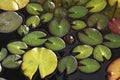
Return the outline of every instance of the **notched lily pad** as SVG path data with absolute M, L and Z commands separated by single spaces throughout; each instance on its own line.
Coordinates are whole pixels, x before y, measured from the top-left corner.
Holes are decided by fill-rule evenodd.
M 87 58 L 88 59 L 84 59 L 79 62 L 80 66 L 79 65 L 79 70 L 85 73 L 92 73 L 98 71 L 100 69 L 100 65 L 97 61 L 93 59 Z
M 21 59 L 21 56 L 17 55 L 10 55 L 8 56 L 3 60 L 2 65 L 3 67 L 10 68 L 14 68 L 19 67 L 22 62 L 22 61 L 18 59 Z
M 7 49 L 6 48 L 2 48 L 0 52 L 0 61 L 2 61 L 7 55 Z
M 55 8 L 55 6 L 54 2 L 50 1 L 51 0 L 46 0 L 43 5 L 43 9 L 48 12 L 53 12 Z
M 75 6 L 71 7 L 68 11 L 68 16 L 71 18 L 77 19 L 83 17 L 88 13 L 88 9 L 82 6 Z
M 14 41 L 16 42 L 11 42 L 7 44 L 7 49 L 8 49 L 10 53 L 15 54 L 19 54 L 20 55 L 25 53 L 24 49 L 27 49 L 28 47 L 26 44 L 26 43 L 19 41 Z
M 26 21 L 26 25 L 28 26 L 32 26 L 32 28 L 36 28 L 39 24 L 40 23 L 40 19 L 39 16 L 36 15 L 34 16 L 29 17 Z
M 102 34 L 96 29 L 92 28 L 88 28 L 86 29 L 85 30 L 85 34 L 80 32 L 78 34 L 78 39 L 82 42 L 86 44 L 92 45 L 96 45 L 102 43 L 103 39 Z
M 120 35 L 114 34 L 108 34 L 103 37 L 108 41 L 105 41 L 103 44 L 109 47 L 110 48 L 119 48 L 120 46 Z
M 75 53 L 80 53 L 75 56 L 77 59 L 84 59 L 89 57 L 89 55 L 90 57 L 93 51 L 93 48 L 91 46 L 87 45 L 80 45 L 76 47 L 75 47 L 72 52 Z
M 44 14 L 40 17 L 40 18 L 42 22 L 49 22 L 53 17 L 53 13 L 46 13 Z
M 110 49 L 105 46 L 101 45 L 97 45 L 94 50 L 93 55 L 96 60 L 103 62 L 105 57 L 106 60 L 109 60 L 111 58 L 112 54 Z
M 44 43 L 46 42 L 44 41 L 48 40 L 43 38 L 47 36 L 46 33 L 45 33 L 41 31 L 35 31 L 33 32 L 32 32 L 28 34 L 24 37 L 23 38 L 22 40 L 27 44 L 31 46 L 39 46 L 43 44 Z
M 48 37 L 48 42 L 45 43 L 45 46 L 50 49 L 55 50 L 60 50 L 64 49 L 66 45 L 65 44 L 65 43 L 61 38 L 57 37 L 50 37 L 49 39 Z
M 15 12 L 4 12 L 0 14 L 0 33 L 7 33 L 15 31 L 22 23 L 23 20 L 21 16 L 20 16 Z M 1 2 L 2 2 L 2 1 L 1 0 Z
M 44 78 L 54 72 L 57 66 L 57 57 L 53 51 L 46 48 L 42 48 L 44 47 L 40 48 L 34 48 L 26 52 L 23 57 L 23 62 L 21 67 L 23 71 L 24 74 L 28 77 L 29 77 L 30 80 L 32 80 L 33 75 L 34 75 L 38 68 L 40 73 L 41 78 Z
M 30 28 L 25 25 L 21 25 L 18 29 L 17 31 L 19 35 L 22 35 L 20 36 L 28 34 L 29 30 L 29 29 Z
M 88 11 L 91 12 L 99 12 L 103 10 L 106 6 L 107 4 L 106 0 L 90 0 L 86 5 L 87 8 L 92 8 Z
M 106 26 L 107 28 L 108 23 L 108 19 L 104 14 L 100 13 L 96 13 L 94 14 L 89 17 L 87 22 L 89 27 L 91 27 L 98 26 L 96 27 L 100 30 L 105 29 Z
M 62 37 L 68 33 L 70 28 L 70 23 L 64 18 L 60 19 L 56 19 L 56 18 L 52 20 L 49 25 L 49 30 L 51 34 L 59 37 Z
M 61 73 L 65 71 L 66 69 L 67 74 L 70 74 L 74 72 L 77 68 L 77 59 L 76 61 L 75 57 L 71 56 L 67 56 L 63 58 L 59 61 L 58 68 L 58 69 Z

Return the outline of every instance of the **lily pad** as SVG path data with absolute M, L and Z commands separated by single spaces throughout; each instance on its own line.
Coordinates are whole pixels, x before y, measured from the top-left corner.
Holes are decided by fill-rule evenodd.
M 4 12 L 0 14 L 0 33 L 7 33 L 15 31 L 22 23 L 23 20 L 21 16 L 20 16 L 15 12 Z M 1 2 L 2 2 L 2 1 L 1 0 Z
M 46 37 L 46 33 L 45 33 L 41 31 L 35 31 L 33 32 L 32 32 L 28 34 L 24 37 L 23 38 L 22 40 L 26 43 L 31 46 L 39 46 L 43 44 L 44 43 L 46 42 L 44 41 L 48 40 L 43 38 Z
M 26 52 L 22 49 L 27 49 L 28 47 L 26 44 L 26 43 L 19 41 L 14 41 L 16 42 L 11 42 L 7 44 L 7 49 L 8 49 L 10 53 L 15 54 L 19 54 L 20 55 L 25 53 Z
M 89 1 L 90 0 L 74 0 L 77 5 L 83 5 Z
M 117 5 L 117 8 L 120 8 L 120 0 L 108 0 L 108 2 L 110 5 L 111 6 Z M 116 5 L 116 3 L 117 3 L 117 4 Z
M 82 42 L 86 44 L 92 45 L 96 45 L 102 43 L 103 39 L 102 34 L 96 29 L 92 28 L 88 28 L 86 29 L 85 30 L 85 34 L 80 32 L 78 34 L 78 39 Z
M 119 48 L 120 46 L 120 35 L 114 34 L 108 34 L 103 37 L 108 41 L 105 41 L 103 44 L 109 47 L 110 48 Z
M 97 61 L 93 59 L 87 58 L 88 59 L 84 59 L 79 62 L 79 64 L 82 64 L 79 66 L 79 70 L 85 73 L 92 73 L 98 71 L 100 69 L 100 65 Z
M 34 15 L 38 15 L 41 14 L 39 13 L 43 11 L 43 10 L 42 6 L 38 3 L 29 3 L 26 7 L 27 12 L 30 14 Z
M 58 69 L 61 73 L 65 71 L 66 69 L 67 74 L 70 74 L 74 72 L 77 68 L 77 59 L 76 61 L 75 57 L 71 56 L 67 56 L 63 58 L 59 61 L 58 68 Z
M 6 48 L 2 48 L 0 52 L 0 61 L 2 61 L 7 55 L 7 49 Z
M 51 0 L 46 0 L 43 5 L 43 9 L 48 12 L 53 12 L 55 8 L 55 6 L 54 2 L 50 1 Z
M 8 56 L 3 60 L 2 65 L 3 67 L 10 68 L 14 68 L 19 67 L 22 62 L 21 60 L 18 60 L 22 57 L 18 55 L 10 55 Z
M 29 30 L 29 29 L 30 28 L 25 25 L 21 25 L 18 29 L 17 31 L 19 35 L 22 35 L 20 36 L 28 34 Z
M 49 30 L 51 34 L 59 37 L 62 37 L 68 33 L 70 28 L 70 23 L 64 18 L 60 19 L 60 20 L 55 18 L 55 19 L 52 20 L 49 25 Z
M 8 11 L 13 11 L 18 10 L 22 8 L 23 8 L 28 4 L 29 0 L 2 0 L 4 1 L 0 1 L 0 9 Z
M 80 45 L 76 47 L 75 47 L 72 52 L 75 53 L 80 53 L 74 57 L 78 58 L 76 59 L 84 59 L 89 57 L 89 55 L 90 57 L 93 51 L 93 48 L 91 46 L 87 45 Z
M 71 7 L 68 11 L 68 15 L 70 18 L 77 19 L 83 17 L 88 13 L 88 9 L 82 6 L 75 6 Z
M 48 37 L 48 42 L 45 43 L 45 46 L 50 49 L 53 50 L 60 50 L 64 49 L 66 45 L 65 44 L 65 43 L 61 38 L 57 37 L 50 37 L 49 39 Z M 56 48 L 56 46 L 57 46 L 57 47 Z
M 101 45 L 97 45 L 94 50 L 93 55 L 95 59 L 101 62 L 105 61 L 104 60 L 104 57 L 107 61 L 108 60 L 111 58 L 112 54 L 110 49 L 105 46 Z
M 42 22 L 50 22 L 48 21 L 52 20 L 53 17 L 53 13 L 46 13 L 44 14 L 40 17 L 40 18 Z
M 99 12 L 103 10 L 106 6 L 107 4 L 106 0 L 90 0 L 86 5 L 87 8 L 92 8 L 88 11 L 91 12 Z
M 39 24 L 40 23 L 40 19 L 39 16 L 36 15 L 34 16 L 29 17 L 26 21 L 26 25 L 28 26 L 32 26 L 32 28 L 36 28 Z
M 23 57 L 23 62 L 21 67 L 23 71 L 24 74 L 28 77 L 29 77 L 30 80 L 32 80 L 33 75 L 34 75 L 38 68 L 42 79 L 43 78 L 44 78 L 54 72 L 57 66 L 57 57 L 53 51 L 45 48 L 34 48 L 30 50 L 25 53 Z
M 105 29 L 107 27 L 108 23 L 108 19 L 104 14 L 100 13 L 96 13 L 94 14 L 89 17 L 87 22 L 89 27 L 93 27 L 96 26 L 97 23 L 97 28 L 100 30 Z

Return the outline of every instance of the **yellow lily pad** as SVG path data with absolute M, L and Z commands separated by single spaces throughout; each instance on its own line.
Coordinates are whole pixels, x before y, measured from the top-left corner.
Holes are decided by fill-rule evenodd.
M 108 4 L 109 2 L 110 6 L 113 6 L 117 3 L 118 8 L 120 8 L 120 0 L 108 0 Z
M 22 67 L 21 67 L 23 71 L 24 74 L 28 77 L 29 77 L 30 80 L 32 80 L 32 78 L 37 70 L 38 68 L 42 79 L 43 78 L 44 78 L 54 72 L 57 66 L 57 58 L 54 52 L 53 51 L 46 48 L 41 47 L 43 48 L 41 48 L 34 48 L 31 50 L 30 50 L 24 54 L 23 59 Z
M 29 0 L 0 0 L 0 9 L 8 11 L 13 11 L 18 10 L 22 8 L 23 8 L 28 4 Z

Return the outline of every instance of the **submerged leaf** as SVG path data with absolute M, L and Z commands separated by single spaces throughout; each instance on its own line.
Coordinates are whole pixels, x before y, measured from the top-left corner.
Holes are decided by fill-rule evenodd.
M 30 80 L 32 80 L 33 75 L 34 75 L 38 68 L 39 68 L 39 73 L 40 71 L 41 78 L 44 78 L 50 74 L 54 72 L 57 66 L 57 57 L 54 52 L 48 49 L 44 48 L 33 48 L 33 49 L 28 51 L 24 54 L 23 59 L 22 67 L 21 67 L 23 71 L 24 74 L 28 77 L 29 77 Z

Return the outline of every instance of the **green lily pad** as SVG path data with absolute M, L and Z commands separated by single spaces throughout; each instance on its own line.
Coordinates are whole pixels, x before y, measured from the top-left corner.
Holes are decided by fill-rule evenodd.
M 22 35 L 20 36 L 28 34 L 29 30 L 29 29 L 30 28 L 25 25 L 21 25 L 18 29 L 17 31 L 19 35 Z
M 114 34 L 108 34 L 103 37 L 108 41 L 105 41 L 103 44 L 109 47 L 110 48 L 119 48 L 120 46 L 120 35 Z
M 59 37 L 62 37 L 68 33 L 70 28 L 70 23 L 64 18 L 60 19 L 60 20 L 55 18 L 55 19 L 52 20 L 49 25 L 49 30 L 51 34 Z
M 92 8 L 88 11 L 91 12 L 99 12 L 103 10 L 106 6 L 107 4 L 106 0 L 90 0 L 86 5 L 87 8 Z
M 35 31 L 33 32 L 32 32 L 28 34 L 24 37 L 23 38 L 22 40 L 27 44 L 31 46 L 39 46 L 43 44 L 44 43 L 46 42 L 44 41 L 48 40 L 43 38 L 46 37 L 46 33 L 45 33 L 41 31 Z
M 54 72 L 57 66 L 57 57 L 53 51 L 45 48 L 34 48 L 30 50 L 25 53 L 23 57 L 23 62 L 21 67 L 23 71 L 24 74 L 28 77 L 29 77 L 30 80 L 32 80 L 33 75 L 34 75 L 38 68 L 42 79 L 43 78 L 44 78 Z
M 68 7 L 72 6 L 73 0 L 61 0 L 62 3 L 65 8 L 70 8 Z
M 110 49 L 105 46 L 101 45 L 97 45 L 94 50 L 93 55 L 96 60 L 103 62 L 105 57 L 106 60 L 109 60 L 111 58 L 112 54 Z
M 43 5 L 43 9 L 48 12 L 53 12 L 55 8 L 55 3 L 49 0 L 46 0 Z
M 18 55 L 10 55 L 8 56 L 3 60 L 2 65 L 3 67 L 10 68 L 14 68 L 19 67 L 22 62 L 21 60 L 18 60 L 22 57 Z
M 72 28 L 75 30 L 79 30 L 85 28 L 87 26 L 85 22 L 81 20 L 74 20 L 72 23 Z
M 70 18 L 77 19 L 83 17 L 88 13 L 88 9 L 82 6 L 75 6 L 71 7 L 68 11 L 68 15 Z
M 87 28 L 86 30 L 85 28 L 85 33 L 83 33 L 79 32 L 78 35 L 78 39 L 82 42 L 86 44 L 92 45 L 96 45 L 102 43 L 103 39 L 102 35 L 97 29 L 91 28 Z
M 85 73 L 92 73 L 98 71 L 100 69 L 100 65 L 97 61 L 93 59 L 87 58 L 88 59 L 84 59 L 79 62 L 79 64 L 82 64 L 79 66 L 79 70 Z
M 42 22 L 49 22 L 53 17 L 53 13 L 46 13 L 44 14 L 40 17 L 40 18 Z
M 63 58 L 59 61 L 58 68 L 58 69 L 61 73 L 65 71 L 66 69 L 67 74 L 70 74 L 74 72 L 77 68 L 77 59 L 76 61 L 75 57 L 71 56 L 67 56 Z
M 10 53 L 15 54 L 19 54 L 20 55 L 25 53 L 26 52 L 22 49 L 27 49 L 28 47 L 26 44 L 26 43 L 19 41 L 14 41 L 16 42 L 11 42 L 7 44 L 7 49 L 8 49 Z
M 89 17 L 87 22 L 89 27 L 94 27 L 97 23 L 97 28 L 100 30 L 105 29 L 107 27 L 108 23 L 108 19 L 104 14 L 100 13 L 96 13 L 94 14 Z
M 21 16 L 20 16 L 15 12 L 4 12 L 0 14 L 0 33 L 7 33 L 15 31 L 22 23 L 23 20 Z M 1 0 L 1 2 L 2 2 L 2 1 Z
M 29 3 L 26 7 L 27 12 L 30 14 L 34 15 L 38 15 L 41 14 L 39 13 L 43 11 L 43 10 L 42 6 L 38 3 Z
M 2 67 L 0 63 L 0 72 L 2 72 Z M 1 80 L 1 79 L 0 78 L 0 80 Z M 3 80 L 3 79 L 2 78 L 2 80 Z
M 89 1 L 90 0 L 73 0 L 75 1 L 77 5 L 83 5 Z
M 110 5 L 111 6 L 117 5 L 117 8 L 120 8 L 120 0 L 108 0 L 108 2 Z M 116 3 L 117 3 L 117 4 L 116 5 Z
M 74 57 L 78 58 L 76 59 L 84 59 L 89 57 L 89 55 L 90 57 L 93 51 L 93 48 L 91 46 L 87 45 L 80 45 L 76 47 L 75 47 L 72 52 L 75 53 L 80 53 Z
M 48 37 L 48 42 L 45 43 L 45 46 L 50 49 L 53 50 L 60 50 L 64 49 L 66 45 L 65 44 L 65 43 L 61 38 L 57 37 L 50 37 L 49 39 Z M 57 46 L 57 47 L 56 48 L 56 46 Z
M 0 1 L 0 9 L 8 11 L 13 11 L 18 10 L 22 8 L 23 8 L 28 4 L 29 0 L 2 0 L 4 1 Z
M 28 26 L 32 26 L 32 28 L 36 28 L 39 24 L 40 23 L 40 19 L 39 16 L 35 15 L 36 16 L 32 16 L 27 19 L 26 24 Z
M 7 55 L 7 49 L 6 48 L 2 48 L 0 52 L 0 61 L 2 61 Z

